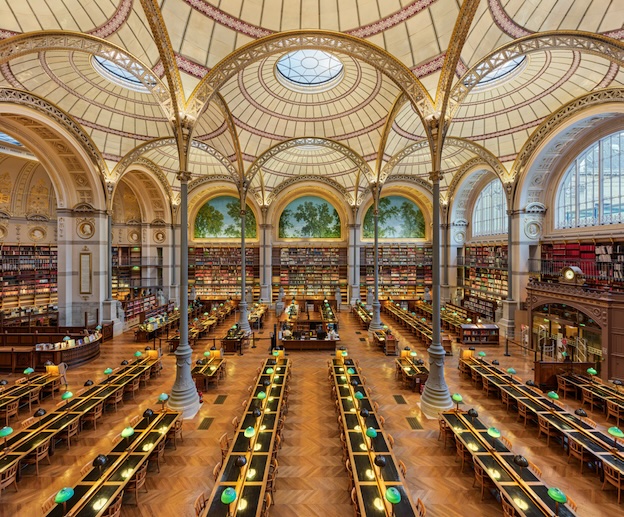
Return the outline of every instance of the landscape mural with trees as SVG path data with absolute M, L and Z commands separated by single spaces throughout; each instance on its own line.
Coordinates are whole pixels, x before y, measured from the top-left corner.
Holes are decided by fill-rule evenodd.
M 303 196 L 289 203 L 280 216 L 278 234 L 280 238 L 313 238 L 324 239 L 341 237 L 341 222 L 337 211 L 331 203 L 317 196 Z
M 391 196 L 382 197 L 379 202 L 378 231 L 378 237 L 395 239 L 400 238 L 425 238 L 425 219 L 419 207 L 412 201 L 402 196 Z M 373 205 L 370 206 L 365 215 L 363 227 L 363 237 L 369 239 L 374 239 L 374 228 Z
M 200 239 L 211 238 L 241 238 L 240 200 L 232 196 L 218 196 L 210 200 L 203 205 L 198 212 L 195 220 L 194 231 L 194 238 Z M 257 238 L 257 225 L 255 215 L 252 209 L 247 204 L 246 211 L 246 218 L 245 238 Z

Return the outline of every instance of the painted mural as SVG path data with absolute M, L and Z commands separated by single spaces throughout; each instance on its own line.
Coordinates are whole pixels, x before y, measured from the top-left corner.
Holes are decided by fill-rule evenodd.
M 280 238 L 313 238 L 324 239 L 341 237 L 341 222 L 337 211 L 331 203 L 317 196 L 303 196 L 289 203 L 280 216 L 278 234 Z
M 402 196 L 391 195 L 382 197 L 379 202 L 379 215 L 378 224 L 379 238 L 397 239 L 402 238 L 408 239 L 425 238 L 425 219 L 419 207 L 412 201 Z M 363 237 L 369 239 L 374 239 L 374 227 L 373 208 L 372 205 L 367 211 L 364 219 L 363 230 Z
M 210 200 L 203 205 L 197 214 L 194 226 L 194 238 L 199 239 L 222 238 L 241 238 L 240 215 L 240 200 L 232 196 L 218 196 Z M 246 221 L 245 238 L 257 238 L 257 225 L 254 213 L 248 205 L 246 211 Z

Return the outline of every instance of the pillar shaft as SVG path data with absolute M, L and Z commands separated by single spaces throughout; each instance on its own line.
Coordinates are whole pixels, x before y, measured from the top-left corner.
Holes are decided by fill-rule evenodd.
M 382 328 L 380 313 L 379 288 L 379 258 L 378 235 L 378 220 L 379 212 L 378 208 L 379 194 L 379 188 L 376 184 L 374 187 L 374 209 L 373 213 L 374 223 L 374 300 L 372 304 L 373 314 L 369 327 L 369 331 L 378 330 Z
M 246 242 L 245 238 L 246 222 L 246 217 L 245 204 L 243 200 L 241 204 L 240 218 L 241 216 L 241 300 L 239 306 L 240 311 L 238 324 L 241 329 L 249 333 L 252 332 L 249 323 L 246 296 Z

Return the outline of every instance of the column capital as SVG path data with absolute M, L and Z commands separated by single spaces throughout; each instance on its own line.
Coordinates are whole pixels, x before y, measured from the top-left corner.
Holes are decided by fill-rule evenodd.
M 190 181 L 191 177 L 191 173 L 187 171 L 179 171 L 176 177 L 181 183 L 184 182 L 188 183 Z
M 429 180 L 433 182 L 439 182 L 441 178 L 442 174 L 441 173 L 438 169 L 437 171 L 431 171 L 429 174 Z

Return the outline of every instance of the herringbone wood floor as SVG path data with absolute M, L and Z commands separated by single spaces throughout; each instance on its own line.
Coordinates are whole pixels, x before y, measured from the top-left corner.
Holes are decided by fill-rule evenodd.
M 326 363 L 331 354 L 324 352 L 293 352 L 288 355 L 294 360 L 289 412 L 285 426 L 283 447 L 279 454 L 279 472 L 272 517 L 340 517 L 352 514 L 335 415 L 328 387 Z M 437 421 L 424 419 L 418 407 L 420 396 L 401 387 L 394 377 L 394 359 L 368 344 L 367 334 L 359 329 L 349 313 L 341 312 L 340 335 L 351 356 L 358 359 L 386 419 L 386 428 L 395 438 L 395 454 L 408 466 L 407 481 L 413 497 L 424 500 L 429 516 L 502 516 L 500 504 L 489 494 L 481 503 L 479 489 L 472 489 L 472 475 L 467 469 L 461 474 L 450 446 L 445 451 L 437 439 Z M 257 348 L 246 350 L 242 357 L 228 356 L 228 376 L 218 389 L 210 387 L 198 416 L 184 423 L 184 443 L 178 443 L 177 451 L 168 446 L 160 474 L 151 466 L 147 481 L 148 493 L 140 493 L 138 506 L 129 495 L 122 509 L 122 517 L 157 516 L 193 517 L 193 501 L 200 492 L 212 490 L 212 468 L 220 459 L 219 436 L 224 432 L 232 433 L 231 419 L 238 414 L 257 367 L 267 355 L 273 321 L 271 317 L 261 332 L 256 332 Z M 51 494 L 80 480 L 80 467 L 100 453 L 110 451 L 112 438 L 122 430 L 133 416 L 141 413 L 148 407 L 157 408 L 156 395 L 171 388 L 175 372 L 173 356 L 165 354 L 163 374 L 138 393 L 135 402 L 128 398 L 118 413 L 107 412 L 95 431 L 86 427 L 69 451 L 62 444 L 57 448 L 50 467 L 44 463 L 37 478 L 32 467 L 23 468 L 18 493 L 8 488 L 0 497 L 0 517 L 41 515 L 40 504 Z M 614 490 L 601 491 L 601 484 L 595 475 L 586 471 L 581 477 L 578 462 L 567 463 L 567 457 L 561 448 L 537 439 L 537 427 L 517 423 L 515 413 L 506 413 L 496 398 L 487 399 L 467 381 L 458 377 L 457 353 L 446 361 L 446 376 L 451 392 L 463 393 L 466 408 L 475 407 L 484 421 L 496 426 L 514 442 L 514 450 L 526 456 L 542 468 L 544 481 L 562 489 L 578 503 L 580 516 L 594 517 L 620 514 L 623 507 L 618 505 Z M 114 367 L 137 350 L 154 343 L 135 343 L 130 332 L 105 344 L 98 360 L 67 372 L 71 390 L 77 390 L 89 379 L 98 380 L 107 366 Z M 498 358 L 503 366 L 514 366 L 523 379 L 531 377 L 531 357 L 524 357 L 519 349 L 512 348 L 512 358 L 503 357 L 504 348 L 487 350 L 488 359 Z M 231 318 L 196 347 L 197 357 L 234 322 Z M 410 344 L 426 359 L 425 349 L 398 331 L 401 347 Z M 412 430 L 405 417 L 417 417 L 424 429 Z M 206 416 L 215 419 L 207 430 L 197 429 Z M 603 427 L 606 423 L 604 417 L 596 412 L 592 416 Z M 408 404 L 398 404 L 392 395 L 403 395 Z M 13 428 L 30 415 L 22 410 Z M 214 404 L 218 395 L 228 395 L 222 405 Z M 55 401 L 48 399 L 42 404 L 47 410 L 53 407 Z M 578 407 L 580 403 L 571 399 L 570 408 Z M 3 375 L 12 382 L 19 376 Z

